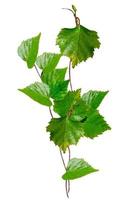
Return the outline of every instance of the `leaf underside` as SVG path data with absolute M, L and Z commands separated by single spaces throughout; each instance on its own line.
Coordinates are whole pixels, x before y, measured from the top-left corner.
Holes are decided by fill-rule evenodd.
M 93 91 L 91 90 L 89 91 L 82 96 L 82 99 L 87 103 L 85 104 L 89 105 L 94 109 L 98 108 L 100 104 L 104 98 L 108 93 L 108 91 Z
M 95 169 L 85 161 L 83 159 L 73 158 L 69 161 L 66 172 L 65 173 L 62 177 L 64 180 L 73 180 L 87 175 L 91 173 L 96 172 L 99 170 Z
M 18 90 L 22 92 L 31 98 L 35 101 L 43 105 L 47 106 L 51 106 L 52 104 L 52 103 L 49 98 L 49 87 L 45 84 L 41 82 L 42 83 L 38 82 L 35 82 L 35 83 L 28 86 L 22 89 L 20 89 Z
M 47 68 L 47 69 L 49 73 L 51 69 L 52 71 L 57 65 L 61 57 L 61 56 L 60 54 L 50 53 L 44 52 L 43 54 L 37 57 L 36 62 L 37 66 L 41 69 Z
M 18 54 L 27 64 L 28 68 L 32 68 L 34 65 L 37 57 L 39 46 L 39 42 L 41 34 L 40 32 L 38 35 L 22 42 L 20 46 L 18 48 Z

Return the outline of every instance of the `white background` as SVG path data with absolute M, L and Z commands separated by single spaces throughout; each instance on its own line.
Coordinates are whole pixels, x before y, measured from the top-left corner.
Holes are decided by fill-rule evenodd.
M 16 90 L 30 84 L 38 79 L 34 69 L 28 70 L 25 64 L 17 55 L 17 48 L 21 41 L 42 32 L 42 35 L 39 54 L 45 51 L 54 52 L 60 51 L 55 45 L 55 38 L 59 31 L 63 27 L 73 27 L 74 23 L 73 16 L 67 11 L 60 9 L 63 7 L 70 7 L 72 3 L 76 5 L 78 9 L 81 22 L 85 27 L 95 30 L 99 33 L 101 44 L 101 48 L 95 52 L 95 57 L 80 65 L 72 72 L 74 88 L 82 88 L 83 93 L 89 89 L 106 90 L 111 90 L 100 107 L 101 112 L 112 127 L 112 131 L 108 132 L 94 140 L 85 139 L 81 139 L 79 145 L 72 148 L 72 155 L 83 158 L 96 168 L 100 169 L 100 171 L 72 182 L 70 199 L 75 200 L 79 199 L 94 200 L 107 200 L 111 199 L 120 200 L 127 200 L 127 101 L 127 40 L 127 25 L 126 27 L 127 12 L 126 1 L 122 0 L 82 0 L 78 1 L 64 0 L 20 0 L 1 0 L 0 3 L 0 119 L 0 200 L 39 200 L 48 199 L 65 200 L 64 181 L 60 178 L 64 171 L 59 154 L 58 148 L 53 143 L 49 141 L 49 134 L 44 130 L 50 118 L 47 107 L 41 106 Z M 68 63 L 68 59 L 63 59 L 59 65 L 64 68 Z

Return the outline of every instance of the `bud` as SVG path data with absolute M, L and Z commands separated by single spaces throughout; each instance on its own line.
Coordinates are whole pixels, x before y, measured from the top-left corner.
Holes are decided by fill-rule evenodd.
M 72 4 L 72 8 L 75 13 L 77 12 L 77 8 L 73 5 Z

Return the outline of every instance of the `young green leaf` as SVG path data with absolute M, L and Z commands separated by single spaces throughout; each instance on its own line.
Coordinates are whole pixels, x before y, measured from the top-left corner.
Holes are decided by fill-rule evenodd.
M 51 132 L 50 133 L 50 140 L 51 140 L 63 150 L 63 152 L 66 152 L 67 147 L 68 147 L 73 144 L 77 144 L 78 140 L 79 142 L 80 137 L 84 136 L 84 132 L 82 127 L 80 123 L 81 122 L 74 122 L 70 120 L 67 118 L 53 118 L 49 123 L 48 128 L 47 126 L 47 131 Z
M 32 68 L 34 65 L 37 57 L 39 46 L 39 42 L 41 34 L 40 32 L 38 35 L 22 42 L 20 46 L 18 48 L 18 55 L 25 61 L 26 61 L 28 68 Z
M 100 41 L 99 43 L 97 32 L 93 31 L 90 30 L 80 25 L 80 26 L 70 29 L 69 28 L 65 28 L 61 30 L 57 37 L 56 44 L 59 45 L 60 49 L 62 54 L 70 58 L 72 62 L 72 66 L 73 68 L 79 63 L 83 61 L 86 61 L 89 57 L 93 57 L 94 53 L 94 49 L 100 47 Z
M 77 102 L 73 107 L 70 117 L 71 120 L 76 121 L 85 121 L 92 111 L 94 109 L 91 109 L 91 107 L 85 103 L 81 98 L 78 102 L 77 100 Z
M 61 57 L 61 54 L 50 53 L 46 53 L 46 52 L 41 55 L 37 57 L 36 63 L 39 68 L 41 69 L 48 68 L 46 69 L 47 71 L 48 72 L 49 72 L 54 69 L 55 69 L 55 68 L 57 65 Z
M 65 173 L 62 177 L 64 180 L 73 180 L 87 175 L 94 172 L 97 172 L 98 170 L 94 168 L 85 161 L 84 160 L 84 159 L 73 158 L 69 161 L 66 172 Z
M 67 70 L 67 68 L 55 69 L 49 70 L 51 71 L 47 70 L 47 67 L 45 67 L 42 74 L 42 81 L 48 85 L 50 89 L 50 97 L 54 99 L 55 100 L 59 100 L 63 99 L 66 94 L 67 94 L 67 90 L 69 81 L 67 80 L 63 80 L 65 79 L 65 75 Z
M 60 115 L 62 117 L 64 117 L 71 114 L 73 106 L 73 105 L 77 104 L 76 103 L 80 98 L 80 90 L 75 90 L 77 91 L 69 91 L 65 97 L 60 101 L 55 101 L 54 104 L 54 111 Z
M 72 5 L 72 8 L 75 14 L 77 11 L 77 9 L 75 5 Z
M 94 109 L 98 108 L 100 104 L 106 95 L 107 95 L 108 91 L 93 91 L 91 90 L 89 91 L 82 96 L 82 98 L 86 104 L 90 106 Z
M 108 130 L 111 130 L 110 126 L 107 123 L 104 119 L 104 117 L 100 115 L 98 111 L 94 111 L 94 112 L 89 115 L 89 116 L 83 124 L 84 132 L 84 136 L 88 137 L 92 139 L 95 137 L 96 137 L 104 132 Z
M 42 73 L 42 78 L 43 82 L 44 82 L 50 86 L 54 85 L 60 82 L 63 82 L 64 80 L 67 69 L 68 68 L 62 68 L 60 69 L 49 70 L 51 71 L 47 72 L 47 70 L 44 70 L 43 75 Z
M 59 61 L 61 56 L 60 54 L 49 53 L 45 53 L 38 57 L 36 62 L 38 66 L 42 69 L 43 69 L 41 76 L 42 81 L 48 85 L 50 89 L 50 97 L 56 100 L 60 100 L 67 94 L 68 82 L 70 81 L 66 81 L 64 80 L 67 69 L 68 68 L 56 69 L 55 69 Z
M 50 86 L 50 97 L 56 101 L 62 100 L 65 96 L 66 96 L 69 82 L 69 80 L 64 80 L 66 81 L 62 81 Z
M 52 104 L 51 100 L 50 102 L 49 94 L 50 90 L 49 92 L 49 88 L 45 83 L 35 82 L 35 83 L 28 86 L 22 89 L 20 89 L 18 90 L 22 92 L 31 98 L 35 101 L 43 105 L 47 106 L 51 106 Z

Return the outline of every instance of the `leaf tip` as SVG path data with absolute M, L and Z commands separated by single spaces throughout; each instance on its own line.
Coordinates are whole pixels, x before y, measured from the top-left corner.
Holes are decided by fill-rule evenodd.
M 21 92 L 22 92 L 23 89 L 16 89 Z
M 39 32 L 36 37 L 37 37 L 39 40 L 41 36 L 41 32 Z
M 75 5 L 73 3 L 72 8 L 72 9 L 76 14 L 77 10 L 77 9 Z

